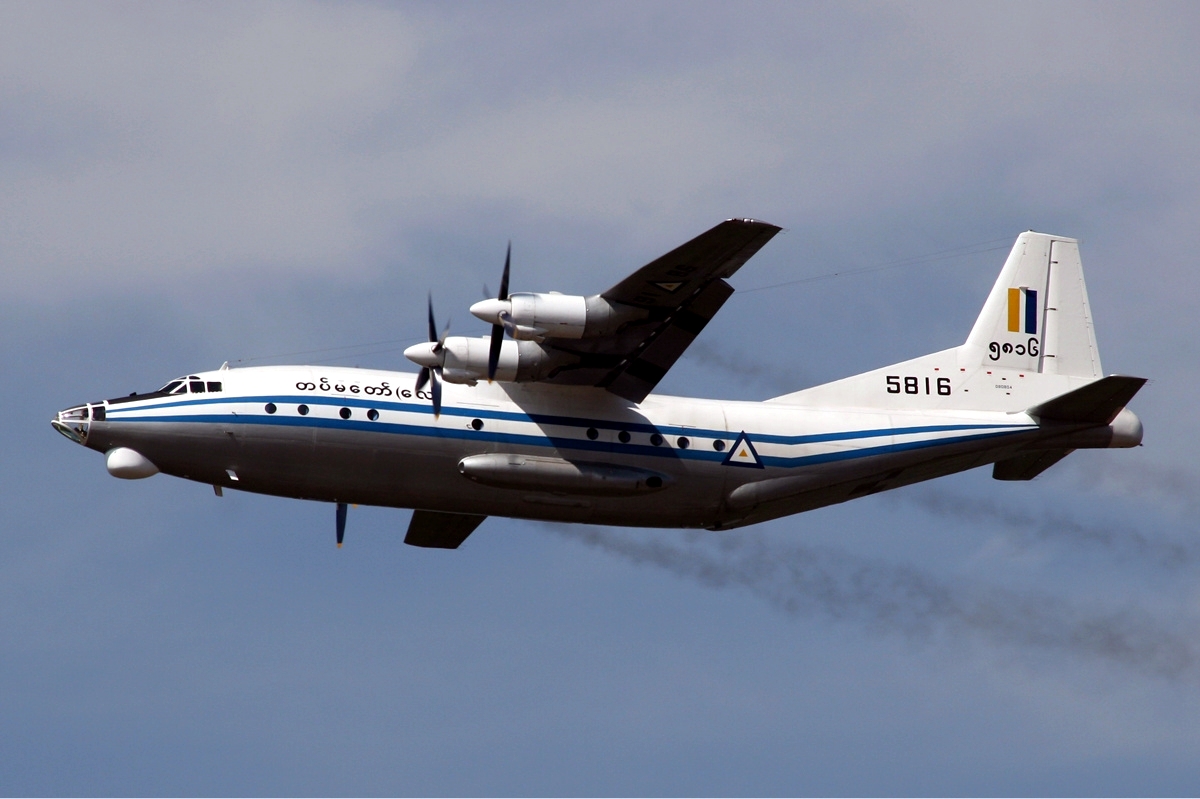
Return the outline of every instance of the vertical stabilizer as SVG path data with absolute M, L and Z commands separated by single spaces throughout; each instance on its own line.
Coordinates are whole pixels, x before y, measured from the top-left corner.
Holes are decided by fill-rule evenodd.
M 978 358 L 980 363 L 1033 372 L 1084 377 L 1100 377 L 1102 372 L 1083 275 L 1077 240 L 1033 232 L 1020 234 L 964 346 L 965 353 Z

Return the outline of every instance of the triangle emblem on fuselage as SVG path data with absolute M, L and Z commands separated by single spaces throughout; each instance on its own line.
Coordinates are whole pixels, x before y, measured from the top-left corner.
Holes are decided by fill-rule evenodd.
M 731 448 L 723 463 L 728 465 L 762 469 L 764 466 L 752 443 L 746 433 L 742 431 Z

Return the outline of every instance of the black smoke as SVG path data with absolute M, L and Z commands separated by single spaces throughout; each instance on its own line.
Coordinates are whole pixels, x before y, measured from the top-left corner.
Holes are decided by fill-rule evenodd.
M 940 579 L 912 567 L 863 558 L 838 550 L 776 543 L 757 532 L 689 533 L 658 531 L 619 532 L 604 528 L 550 524 L 545 527 L 563 536 L 637 564 L 654 566 L 712 588 L 745 590 L 786 614 L 801 617 L 816 617 L 861 624 L 873 630 L 914 638 L 977 636 L 995 644 L 1060 651 L 1083 658 L 1097 659 L 1168 678 L 1196 677 L 1197 653 L 1189 639 L 1163 626 L 1157 619 L 1138 609 L 1103 611 L 1080 608 L 1053 596 L 966 585 Z
M 1197 544 L 1172 540 L 1161 534 L 1149 534 L 1131 526 L 1111 523 L 1084 522 L 1056 512 L 1020 509 L 985 498 L 960 496 L 933 487 L 900 492 L 897 496 L 931 514 L 959 521 L 981 523 L 994 522 L 1005 526 L 1010 537 L 1019 544 L 1054 543 L 1058 542 L 1110 552 L 1119 557 L 1133 558 L 1171 569 L 1192 566 L 1200 562 L 1200 548 Z

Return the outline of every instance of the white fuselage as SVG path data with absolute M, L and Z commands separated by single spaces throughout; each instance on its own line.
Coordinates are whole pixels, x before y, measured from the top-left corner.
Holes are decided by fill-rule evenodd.
M 993 462 L 1038 441 L 1038 424 L 1025 413 L 937 410 L 824 409 L 776 403 L 732 402 L 650 395 L 640 406 L 596 389 L 533 384 L 445 385 L 441 414 L 436 418 L 426 395 L 413 395 L 413 374 L 359 369 L 280 366 L 220 370 L 196 375 L 204 383 L 220 382 L 220 391 L 134 397 L 94 404 L 78 429 L 84 445 L 106 453 L 122 447 L 137 451 L 161 472 L 217 486 L 290 497 L 458 513 L 636 526 L 726 528 L 765 520 Z

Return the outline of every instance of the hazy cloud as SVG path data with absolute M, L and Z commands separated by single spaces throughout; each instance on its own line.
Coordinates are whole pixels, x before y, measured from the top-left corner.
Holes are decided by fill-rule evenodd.
M 702 26 L 665 6 L 628 5 L 621 16 L 521 7 L 502 21 L 485 8 L 439 16 L 422 7 L 229 4 L 220 15 L 189 6 L 6 6 L 0 32 L 0 176 L 0 256 L 7 290 L 51 302 L 53 282 L 98 274 L 109 287 L 136 281 L 161 287 L 183 272 L 363 269 L 386 253 L 403 255 L 420 229 L 502 206 L 550 220 L 580 217 L 620 228 L 629 241 L 660 242 L 662 228 L 692 230 L 697 222 L 741 213 L 781 221 L 816 221 L 849 209 L 864 215 L 911 201 L 915 186 L 947 187 L 994 159 L 978 190 L 1020 195 L 1023 207 L 1069 205 L 1086 196 L 1129 189 L 1155 175 L 1194 199 L 1195 189 L 1167 163 L 1186 154 L 1185 118 L 1150 131 L 1138 122 L 1137 106 L 1169 92 L 1184 102 L 1196 93 L 1187 76 L 1200 61 L 1169 13 L 1115 6 L 1039 9 L 1067 27 L 1031 26 L 1014 6 L 988 12 L 897 6 L 877 8 L 769 6 L 773 13 L 753 17 L 711 5 Z M 1040 145 L 1019 159 L 1000 159 L 997 150 L 1036 137 Z M 713 32 L 728 27 L 759 46 L 731 48 Z M 1115 113 L 1105 98 L 1118 90 L 1132 106 Z M 495 42 L 500 21 L 512 41 Z M 1048 122 L 1061 135 L 1041 136 Z

